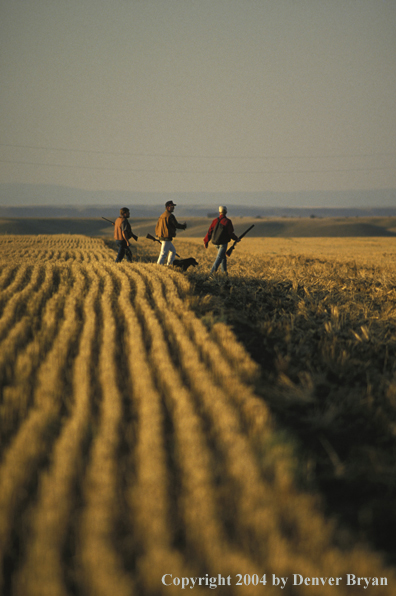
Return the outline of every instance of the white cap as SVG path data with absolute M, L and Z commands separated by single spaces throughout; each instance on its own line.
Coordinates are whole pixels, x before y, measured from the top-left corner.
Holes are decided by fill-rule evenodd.
M 225 206 L 219 206 L 219 212 L 227 212 L 227 207 Z

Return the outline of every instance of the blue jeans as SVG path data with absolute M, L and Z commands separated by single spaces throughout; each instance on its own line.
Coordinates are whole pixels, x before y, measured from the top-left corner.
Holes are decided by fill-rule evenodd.
M 221 264 L 221 269 L 224 273 L 227 272 L 227 261 L 226 252 L 228 244 L 224 244 L 217 247 L 218 251 L 216 259 L 212 267 L 211 272 L 216 272 L 219 267 Z
M 116 262 L 121 262 L 125 255 L 128 262 L 132 263 L 132 255 L 129 245 L 128 247 L 125 240 L 117 240 L 116 243 L 118 247 L 118 252 L 115 263 Z

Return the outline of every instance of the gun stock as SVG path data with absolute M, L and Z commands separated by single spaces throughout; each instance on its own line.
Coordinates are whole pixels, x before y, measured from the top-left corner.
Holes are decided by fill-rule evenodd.
M 238 241 L 234 241 L 233 245 L 226 251 L 226 254 L 229 258 L 236 246 L 237 242 Z M 254 226 L 254 224 L 253 224 L 239 236 L 239 242 Z
M 148 233 L 146 236 L 146 238 L 159 243 L 161 244 L 160 240 L 159 240 L 151 235 L 151 234 Z M 177 252 L 176 255 L 179 259 L 180 257 L 180 256 Z
M 156 238 L 152 236 L 152 235 L 148 233 L 146 236 L 146 238 L 159 243 L 161 242 Z

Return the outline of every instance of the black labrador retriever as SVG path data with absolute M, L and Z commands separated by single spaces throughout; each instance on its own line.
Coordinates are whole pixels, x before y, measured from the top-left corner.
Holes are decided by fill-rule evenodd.
M 174 259 L 173 263 L 172 264 L 176 267 L 180 268 L 184 271 L 185 271 L 191 266 L 196 267 L 199 263 L 192 257 L 188 258 L 182 259 Z

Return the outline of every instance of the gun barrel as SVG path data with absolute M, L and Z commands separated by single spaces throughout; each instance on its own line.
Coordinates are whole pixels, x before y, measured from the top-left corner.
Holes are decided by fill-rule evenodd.
M 254 226 L 254 224 L 252 225 L 243 233 L 239 236 L 239 239 L 242 239 Z
M 233 244 L 226 252 L 226 255 L 229 257 L 232 253 L 236 246 L 237 242 L 235 240 Z M 253 224 L 239 236 L 239 242 L 254 226 L 254 224 Z

